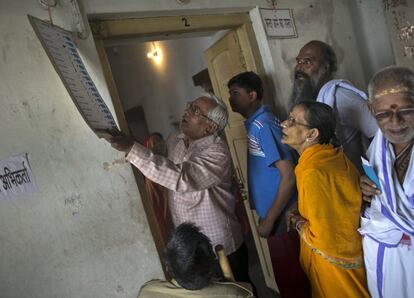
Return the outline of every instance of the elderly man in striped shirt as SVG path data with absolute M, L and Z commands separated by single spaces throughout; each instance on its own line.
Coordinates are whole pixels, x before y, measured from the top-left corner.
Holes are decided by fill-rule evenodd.
M 126 152 L 126 159 L 136 167 L 149 179 L 169 189 L 169 206 L 174 225 L 177 226 L 184 222 L 191 222 L 200 227 L 201 231 L 211 239 L 213 246 L 221 244 L 224 248 L 237 281 L 251 282 L 248 275 L 247 249 L 243 241 L 241 227 L 235 214 L 235 198 L 232 188 L 232 169 L 231 158 L 228 147 L 218 134 L 227 124 L 228 114 L 226 108 L 211 96 L 211 98 L 206 95 L 198 98 L 188 104 L 181 121 L 181 132 L 175 133 L 169 136 L 166 142 L 168 152 L 167 157 L 154 154 L 143 146 L 133 141 L 130 137 L 123 135 L 111 138 L 111 145 L 117 150 Z

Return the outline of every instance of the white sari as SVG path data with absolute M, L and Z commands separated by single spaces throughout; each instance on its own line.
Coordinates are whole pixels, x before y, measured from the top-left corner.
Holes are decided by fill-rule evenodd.
M 370 162 L 378 176 L 382 193 L 374 197 L 370 207 L 366 209 L 361 219 L 361 227 L 358 231 L 364 236 L 363 241 L 364 256 L 369 289 L 372 297 L 391 297 L 395 298 L 406 297 L 414 297 L 414 174 L 414 149 L 411 153 L 410 161 L 402 186 L 399 181 L 394 166 L 396 157 L 391 143 L 386 140 L 381 131 L 378 131 L 368 150 L 367 154 Z

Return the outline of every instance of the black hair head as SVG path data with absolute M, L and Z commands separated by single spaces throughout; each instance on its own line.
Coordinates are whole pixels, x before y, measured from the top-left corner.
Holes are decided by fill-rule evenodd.
M 318 144 L 331 144 L 337 148 L 340 144 L 335 132 L 336 130 L 336 118 L 333 109 L 328 105 L 320 102 L 312 101 L 303 101 L 296 105 L 296 106 L 304 109 L 305 113 L 305 120 L 310 128 L 315 128 L 319 131 Z
M 262 81 L 259 76 L 255 73 L 251 71 L 247 71 L 249 72 L 244 72 L 239 74 L 235 76 L 230 79 L 227 85 L 229 89 L 232 85 L 236 85 L 244 89 L 248 92 L 250 92 L 255 91 L 257 95 L 257 100 L 261 100 L 263 96 L 263 86 Z
M 199 231 L 201 230 L 192 223 L 183 223 L 176 228 L 166 247 L 165 260 L 168 269 L 176 281 L 184 288 L 190 290 L 198 290 L 206 287 L 214 276 L 215 256 L 209 238 Z

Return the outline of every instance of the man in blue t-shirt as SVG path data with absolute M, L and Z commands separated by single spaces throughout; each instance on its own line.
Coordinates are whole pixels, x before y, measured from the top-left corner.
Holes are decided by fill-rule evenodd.
M 248 178 L 249 194 L 252 206 L 261 218 L 257 229 L 260 236 L 267 238 L 272 263 L 275 277 L 281 296 L 289 298 L 299 298 L 310 297 L 310 288 L 305 274 L 302 270 L 299 261 L 299 238 L 296 231 L 286 232 L 285 213 L 288 208 L 296 202 L 296 181 L 295 181 L 293 156 L 291 152 L 281 141 L 282 133 L 278 120 L 262 103 L 263 90 L 261 78 L 253 72 L 245 72 L 237 75 L 228 82 L 230 97 L 230 104 L 233 111 L 239 113 L 246 119 L 245 124 L 248 136 Z
M 228 83 L 232 110 L 240 114 L 246 119 L 245 124 L 248 137 L 248 178 L 249 194 L 252 206 L 260 217 L 260 223 L 258 229 L 260 236 L 267 237 L 274 231 L 285 232 L 284 209 L 295 198 L 295 181 L 293 159 L 290 150 L 281 142 L 282 134 L 278 119 L 268 109 L 262 102 L 263 91 L 262 82 L 259 76 L 253 72 L 244 72 L 233 77 Z

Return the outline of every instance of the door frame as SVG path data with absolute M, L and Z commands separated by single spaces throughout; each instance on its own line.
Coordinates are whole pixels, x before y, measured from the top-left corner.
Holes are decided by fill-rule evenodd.
M 104 75 L 120 127 L 121 131 L 129 133 L 128 126 L 119 95 L 105 50 L 104 41 L 107 40 L 134 39 L 153 36 L 153 37 L 177 35 L 187 33 L 198 33 L 224 30 L 228 29 L 237 31 L 240 42 L 240 46 L 245 57 L 247 69 L 252 69 L 253 64 L 257 72 L 263 79 L 265 93 L 268 88 L 266 88 L 265 72 L 263 66 L 261 57 L 252 25 L 252 21 L 247 11 L 243 13 L 235 13 L 207 15 L 188 15 L 140 18 L 129 18 L 112 20 L 95 18 L 95 16 L 89 20 L 96 47 Z M 164 274 L 168 278 L 169 276 L 164 263 L 163 257 L 166 243 L 163 243 L 160 230 L 159 231 L 153 207 L 150 203 L 149 196 L 146 189 L 143 176 L 136 168 L 132 166 L 133 170 L 149 225 L 160 260 Z M 274 105 L 269 96 L 263 96 L 269 100 L 268 104 Z M 243 182 L 247 185 L 247 181 Z

